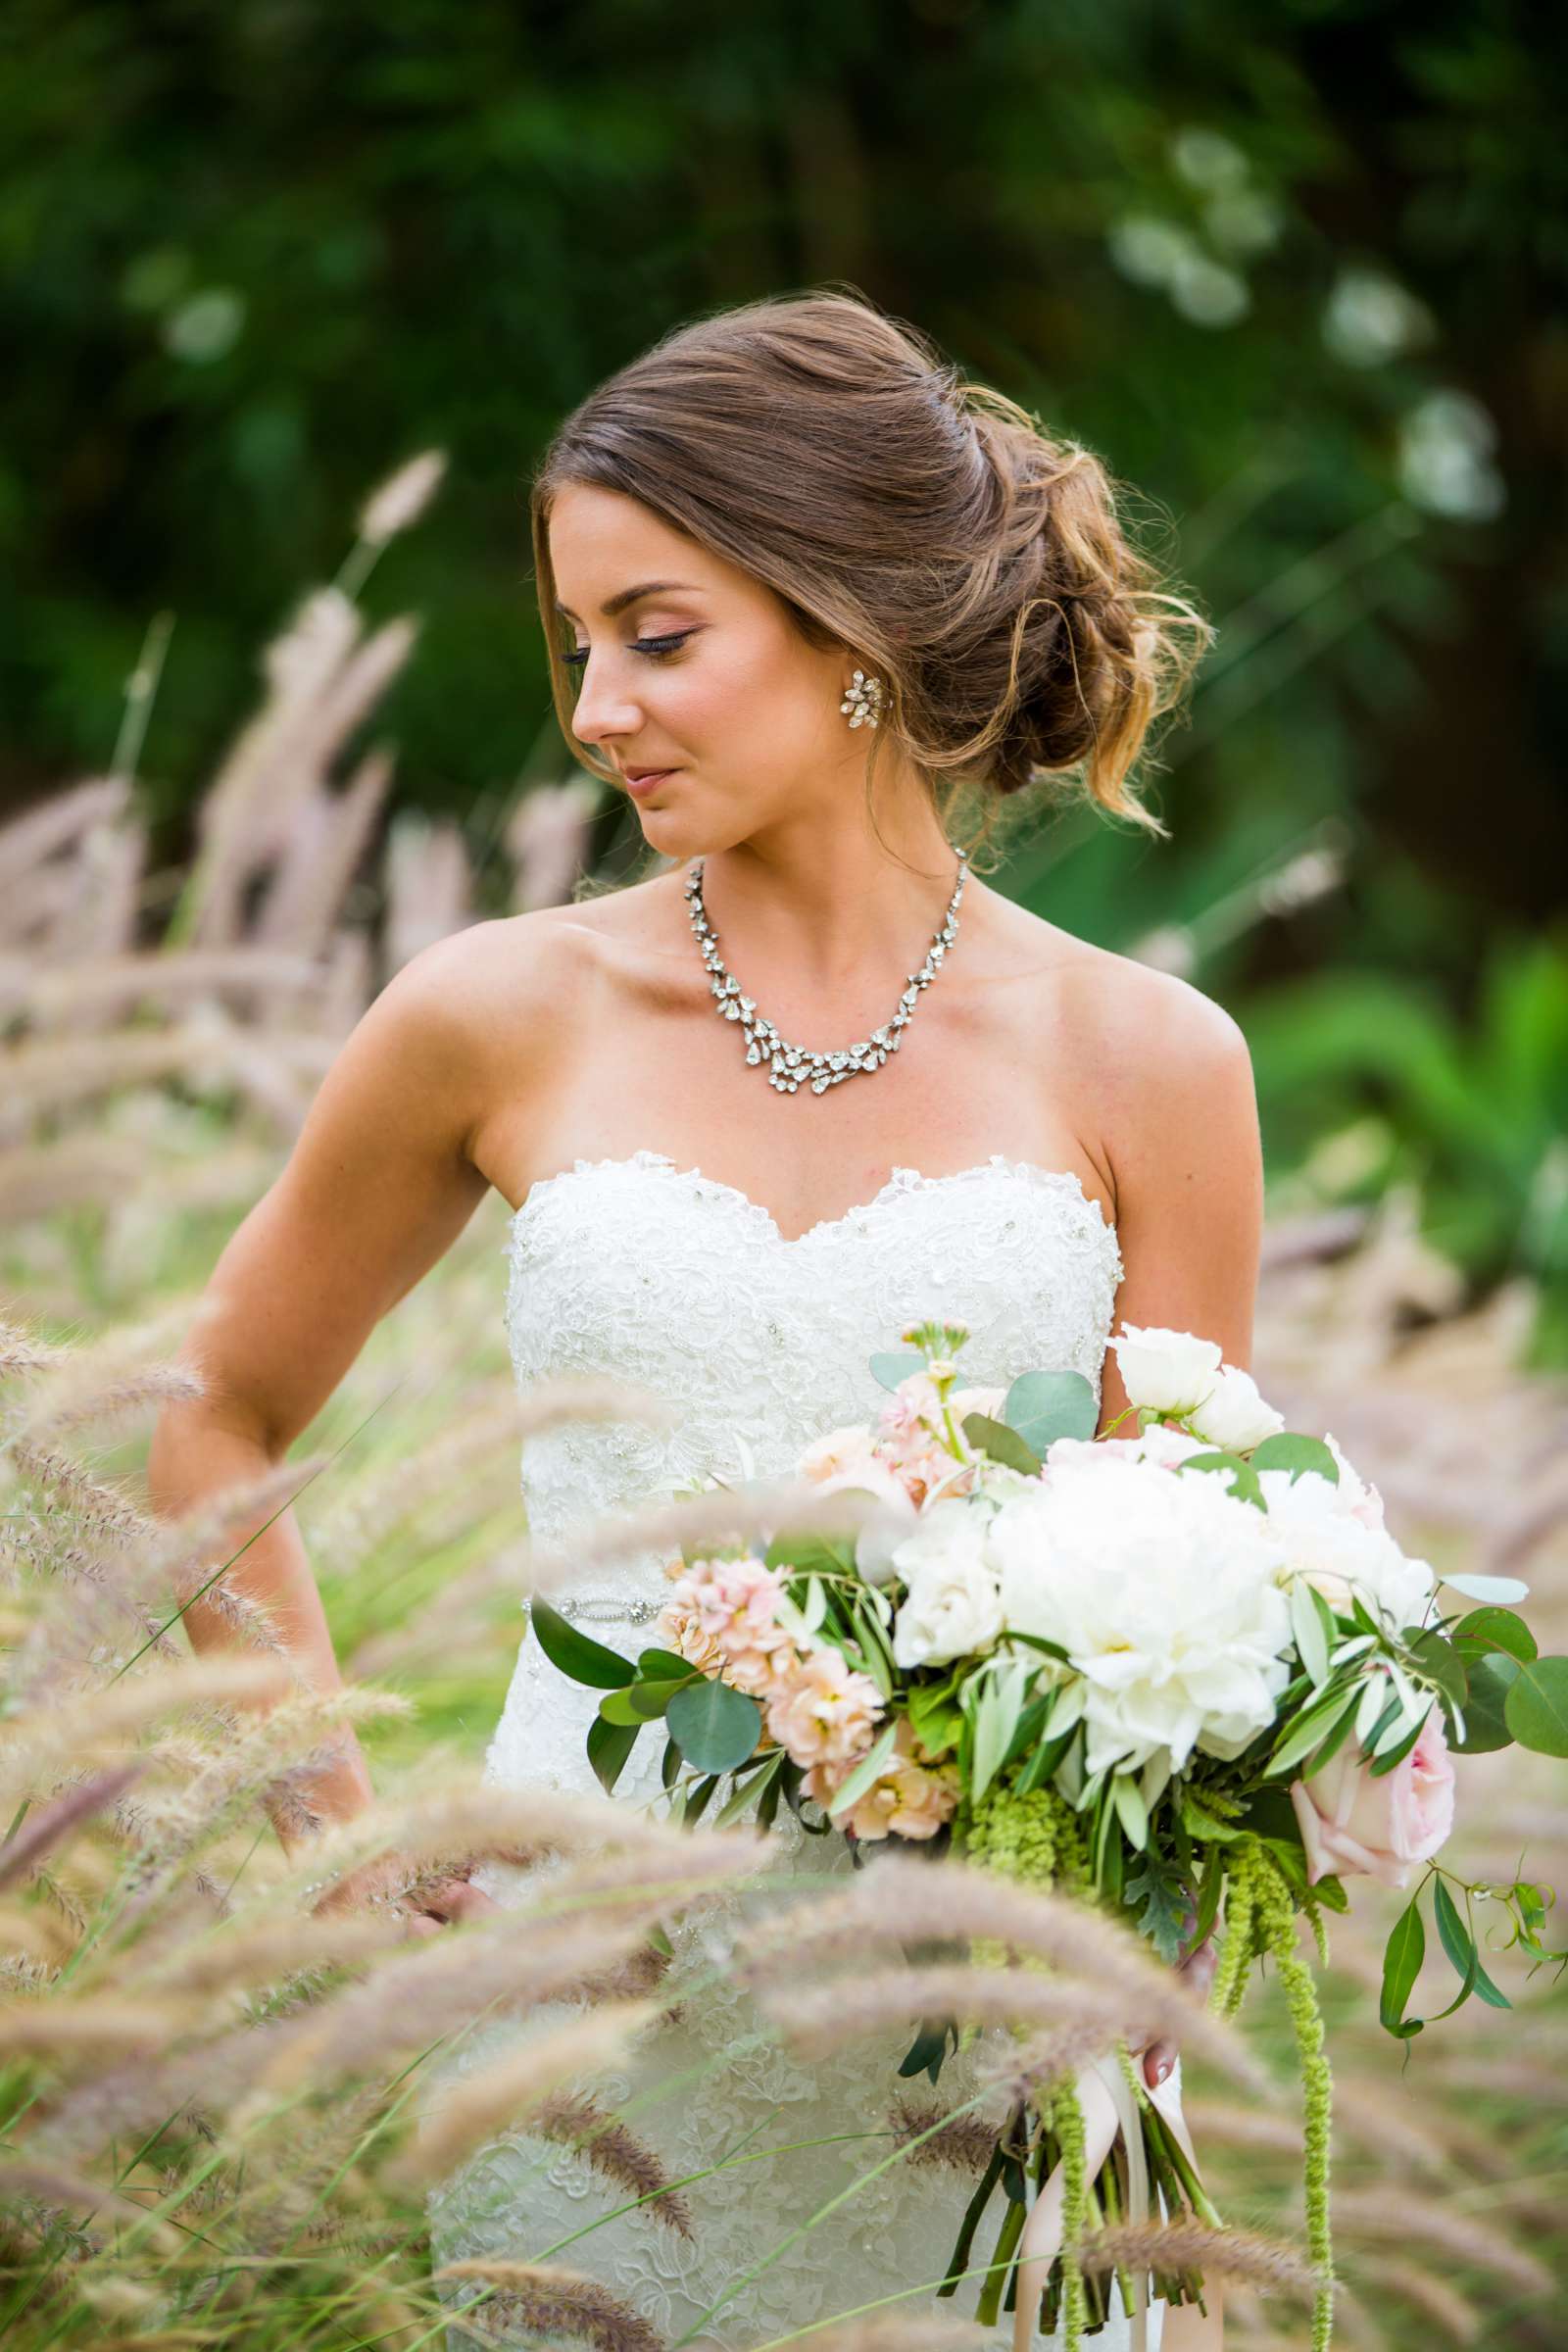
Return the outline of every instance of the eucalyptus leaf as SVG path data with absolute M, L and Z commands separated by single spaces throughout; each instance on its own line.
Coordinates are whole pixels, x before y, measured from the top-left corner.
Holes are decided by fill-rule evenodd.
M 705 1681 L 677 1691 L 670 1699 L 664 1718 L 671 1736 L 678 1741 L 682 1754 L 698 1772 L 718 1774 L 732 1769 L 755 1751 L 761 1725 L 761 1712 L 755 1699 L 718 1680 Z
M 1471 1754 L 1496 1751 L 1512 1743 L 1515 1736 L 1506 1718 L 1506 1702 L 1512 1684 L 1522 1670 L 1520 1661 L 1502 1652 L 1492 1652 L 1469 1666 L 1464 1736 L 1455 1742 L 1458 1753 Z
M 1528 1626 L 1511 1610 L 1495 1607 L 1484 1607 L 1469 1613 L 1450 1629 L 1449 1639 L 1460 1655 L 1467 1658 L 1496 1651 L 1511 1655 L 1521 1662 L 1529 1662 L 1539 1655 L 1538 1645 Z
M 1041 1458 L 1018 1433 L 1002 1421 L 978 1412 L 971 1412 L 964 1417 L 961 1428 L 970 1445 L 996 1462 L 1029 1476 L 1037 1474 L 1042 1466 Z
M 1027 1371 L 1012 1381 L 1003 1406 L 1003 1419 L 1041 1459 L 1056 1437 L 1092 1440 L 1099 1422 L 1099 1407 L 1093 1387 L 1083 1375 L 1068 1369 Z
M 1174 1468 L 1183 1473 L 1194 1471 L 1220 1475 L 1229 1479 L 1232 1494 L 1261 1509 L 1267 1509 L 1257 1473 L 1246 1458 L 1231 1449 L 1215 1448 L 1205 1452 L 1194 1453 L 1179 1459 Z
M 925 1369 L 927 1360 L 923 1352 L 912 1350 L 875 1352 L 868 1361 L 873 1376 L 881 1386 L 890 1391 L 896 1391 L 904 1379 Z
M 1463 1707 L 1468 1693 L 1468 1681 L 1465 1661 L 1450 1642 L 1434 1627 L 1416 1631 L 1408 1645 L 1412 1656 L 1422 1674 L 1430 1679 L 1453 1705 Z
M 1462 1573 L 1445 1575 L 1440 1581 L 1470 1598 L 1489 1603 L 1510 1604 L 1528 1597 L 1530 1587 L 1516 1578 Z
M 1312 1471 L 1336 1486 L 1339 1482 L 1339 1466 L 1331 1449 L 1320 1440 L 1304 1434 L 1281 1431 L 1264 1438 L 1250 1452 L 1250 1459 L 1254 1471 L 1283 1469 L 1290 1472 L 1292 1485 L 1303 1472 Z
M 1559 1758 L 1568 1757 L 1568 1657 L 1537 1658 L 1520 1665 L 1504 1701 L 1504 1723 L 1520 1745 L 1537 1753 Z

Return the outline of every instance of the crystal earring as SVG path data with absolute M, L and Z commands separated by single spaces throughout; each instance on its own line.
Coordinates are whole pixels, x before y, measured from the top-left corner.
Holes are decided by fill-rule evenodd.
M 883 702 L 883 681 L 878 677 L 866 677 L 862 669 L 857 667 L 840 708 L 842 712 L 851 713 L 850 724 L 852 729 L 868 722 L 874 728 L 878 723 Z

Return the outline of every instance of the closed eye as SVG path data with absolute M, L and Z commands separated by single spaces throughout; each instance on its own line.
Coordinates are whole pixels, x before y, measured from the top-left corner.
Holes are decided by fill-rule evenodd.
M 689 630 L 662 637 L 633 641 L 632 650 L 657 658 L 667 656 L 684 644 L 697 631 Z M 567 667 L 579 668 L 587 662 L 589 648 L 563 652 L 563 660 Z

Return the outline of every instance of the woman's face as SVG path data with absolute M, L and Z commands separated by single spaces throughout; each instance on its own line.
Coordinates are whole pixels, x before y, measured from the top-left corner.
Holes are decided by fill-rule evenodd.
M 567 658 L 579 680 L 572 731 L 626 778 L 646 769 L 670 771 L 648 791 L 629 793 L 650 843 L 674 859 L 723 850 L 782 823 L 812 822 L 844 799 L 845 781 L 863 765 L 864 735 L 851 730 L 839 707 L 855 663 L 842 649 L 814 652 L 798 635 L 779 597 L 749 573 L 701 548 L 630 497 L 601 488 L 571 485 L 557 494 L 549 511 L 549 548 Z

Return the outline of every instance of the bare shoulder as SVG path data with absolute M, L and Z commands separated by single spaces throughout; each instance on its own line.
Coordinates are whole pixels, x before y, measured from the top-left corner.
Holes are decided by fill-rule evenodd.
M 1076 1029 L 1093 1071 L 1093 1102 L 1104 1155 L 1112 1175 L 1119 1217 L 1128 1222 L 1193 1212 L 1200 1200 L 1217 1222 L 1241 1228 L 1255 1223 L 1261 1199 L 1261 1150 L 1251 1057 L 1245 1033 L 1233 1014 L 1196 985 L 1177 975 L 1107 951 L 1092 950 L 1070 972 Z

